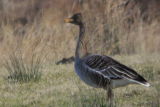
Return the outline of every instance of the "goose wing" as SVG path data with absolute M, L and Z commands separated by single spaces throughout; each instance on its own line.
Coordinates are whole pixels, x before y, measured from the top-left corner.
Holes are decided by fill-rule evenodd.
M 123 79 L 123 78 L 139 83 L 144 85 L 147 84 L 147 81 L 134 70 L 126 66 L 111 58 L 111 57 L 99 55 L 90 55 L 86 57 L 85 56 L 84 61 L 85 65 L 89 67 L 91 69 L 92 69 L 98 73 L 102 74 L 104 77 L 109 78 L 113 80 L 118 79 Z

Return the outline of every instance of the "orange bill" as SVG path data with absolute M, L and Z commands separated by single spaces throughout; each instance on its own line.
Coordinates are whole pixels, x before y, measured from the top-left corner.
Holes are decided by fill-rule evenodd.
M 64 21 L 65 23 L 69 23 L 73 21 L 73 19 L 71 18 L 68 18 L 64 19 Z

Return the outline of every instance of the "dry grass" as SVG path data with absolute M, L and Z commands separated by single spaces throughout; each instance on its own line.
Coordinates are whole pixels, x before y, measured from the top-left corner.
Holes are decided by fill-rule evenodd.
M 26 42 L 24 47 L 36 47 L 37 43 L 45 46 L 45 51 L 49 54 L 49 59 L 54 61 L 62 58 L 71 56 L 74 54 L 75 44 L 76 35 L 78 34 L 78 30 L 75 26 L 69 25 L 63 23 L 63 19 L 76 12 L 82 12 L 86 23 L 86 36 L 85 40 L 87 43 L 88 50 L 91 52 L 103 54 L 123 54 L 144 53 L 148 53 L 159 52 L 160 38 L 159 34 L 160 30 L 158 13 L 155 8 L 153 9 L 155 13 L 150 10 L 156 5 L 154 0 L 151 0 L 152 7 L 144 7 L 150 3 L 147 2 L 143 4 L 143 1 L 129 1 L 119 0 L 116 2 L 107 0 L 101 1 L 95 1 L 97 0 L 89 1 L 85 1 L 80 5 L 76 4 L 73 6 L 74 2 L 72 0 L 66 1 L 62 0 L 61 2 L 57 0 L 48 0 L 46 1 L 42 0 L 39 2 L 36 0 L 21 1 L 20 3 L 21 5 L 15 4 L 20 0 L 15 0 L 11 2 L 8 0 L 1 0 L 2 6 L 7 8 L 6 10 L 2 9 L 0 11 L 2 14 L 0 20 L 1 24 L 0 29 L 0 38 L 1 44 L 0 51 L 2 55 L 4 55 L 13 49 L 17 48 L 19 45 L 23 47 L 22 40 Z M 23 18 L 27 20 L 27 22 L 24 26 L 22 20 Z M 152 16 L 158 16 L 154 18 Z
M 9 81 L 20 82 L 21 82 L 38 81 L 41 77 L 41 76 L 43 69 L 42 70 L 43 66 L 43 58 L 39 56 L 33 55 L 31 58 L 31 62 L 27 63 L 24 59 L 22 53 L 19 53 L 19 55 L 15 54 L 17 53 L 12 53 L 9 57 L 4 63 L 4 66 L 6 70 L 7 70 L 9 74 L 8 79 Z

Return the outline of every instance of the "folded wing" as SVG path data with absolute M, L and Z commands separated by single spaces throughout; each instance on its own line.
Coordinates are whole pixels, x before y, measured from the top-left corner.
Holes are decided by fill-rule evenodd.
M 149 86 L 149 82 L 148 84 L 147 81 L 140 75 L 134 70 L 122 64 L 107 56 L 95 55 L 91 55 L 86 57 L 85 56 L 84 61 L 86 65 L 87 66 L 92 69 L 98 73 L 99 73 L 104 76 L 104 77 L 109 78 L 113 80 L 118 79 L 122 79 L 124 78 L 137 83 L 147 86 Z

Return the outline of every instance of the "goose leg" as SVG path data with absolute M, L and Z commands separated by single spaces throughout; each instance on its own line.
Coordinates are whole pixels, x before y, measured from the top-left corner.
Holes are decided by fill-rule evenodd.
M 111 87 L 108 87 L 107 94 L 107 101 L 109 105 L 109 107 L 113 107 L 113 98 L 114 96 L 113 91 Z
M 110 88 L 109 87 L 108 93 L 109 103 L 110 107 L 113 107 L 113 96 L 114 98 L 113 94 L 113 90 Z

